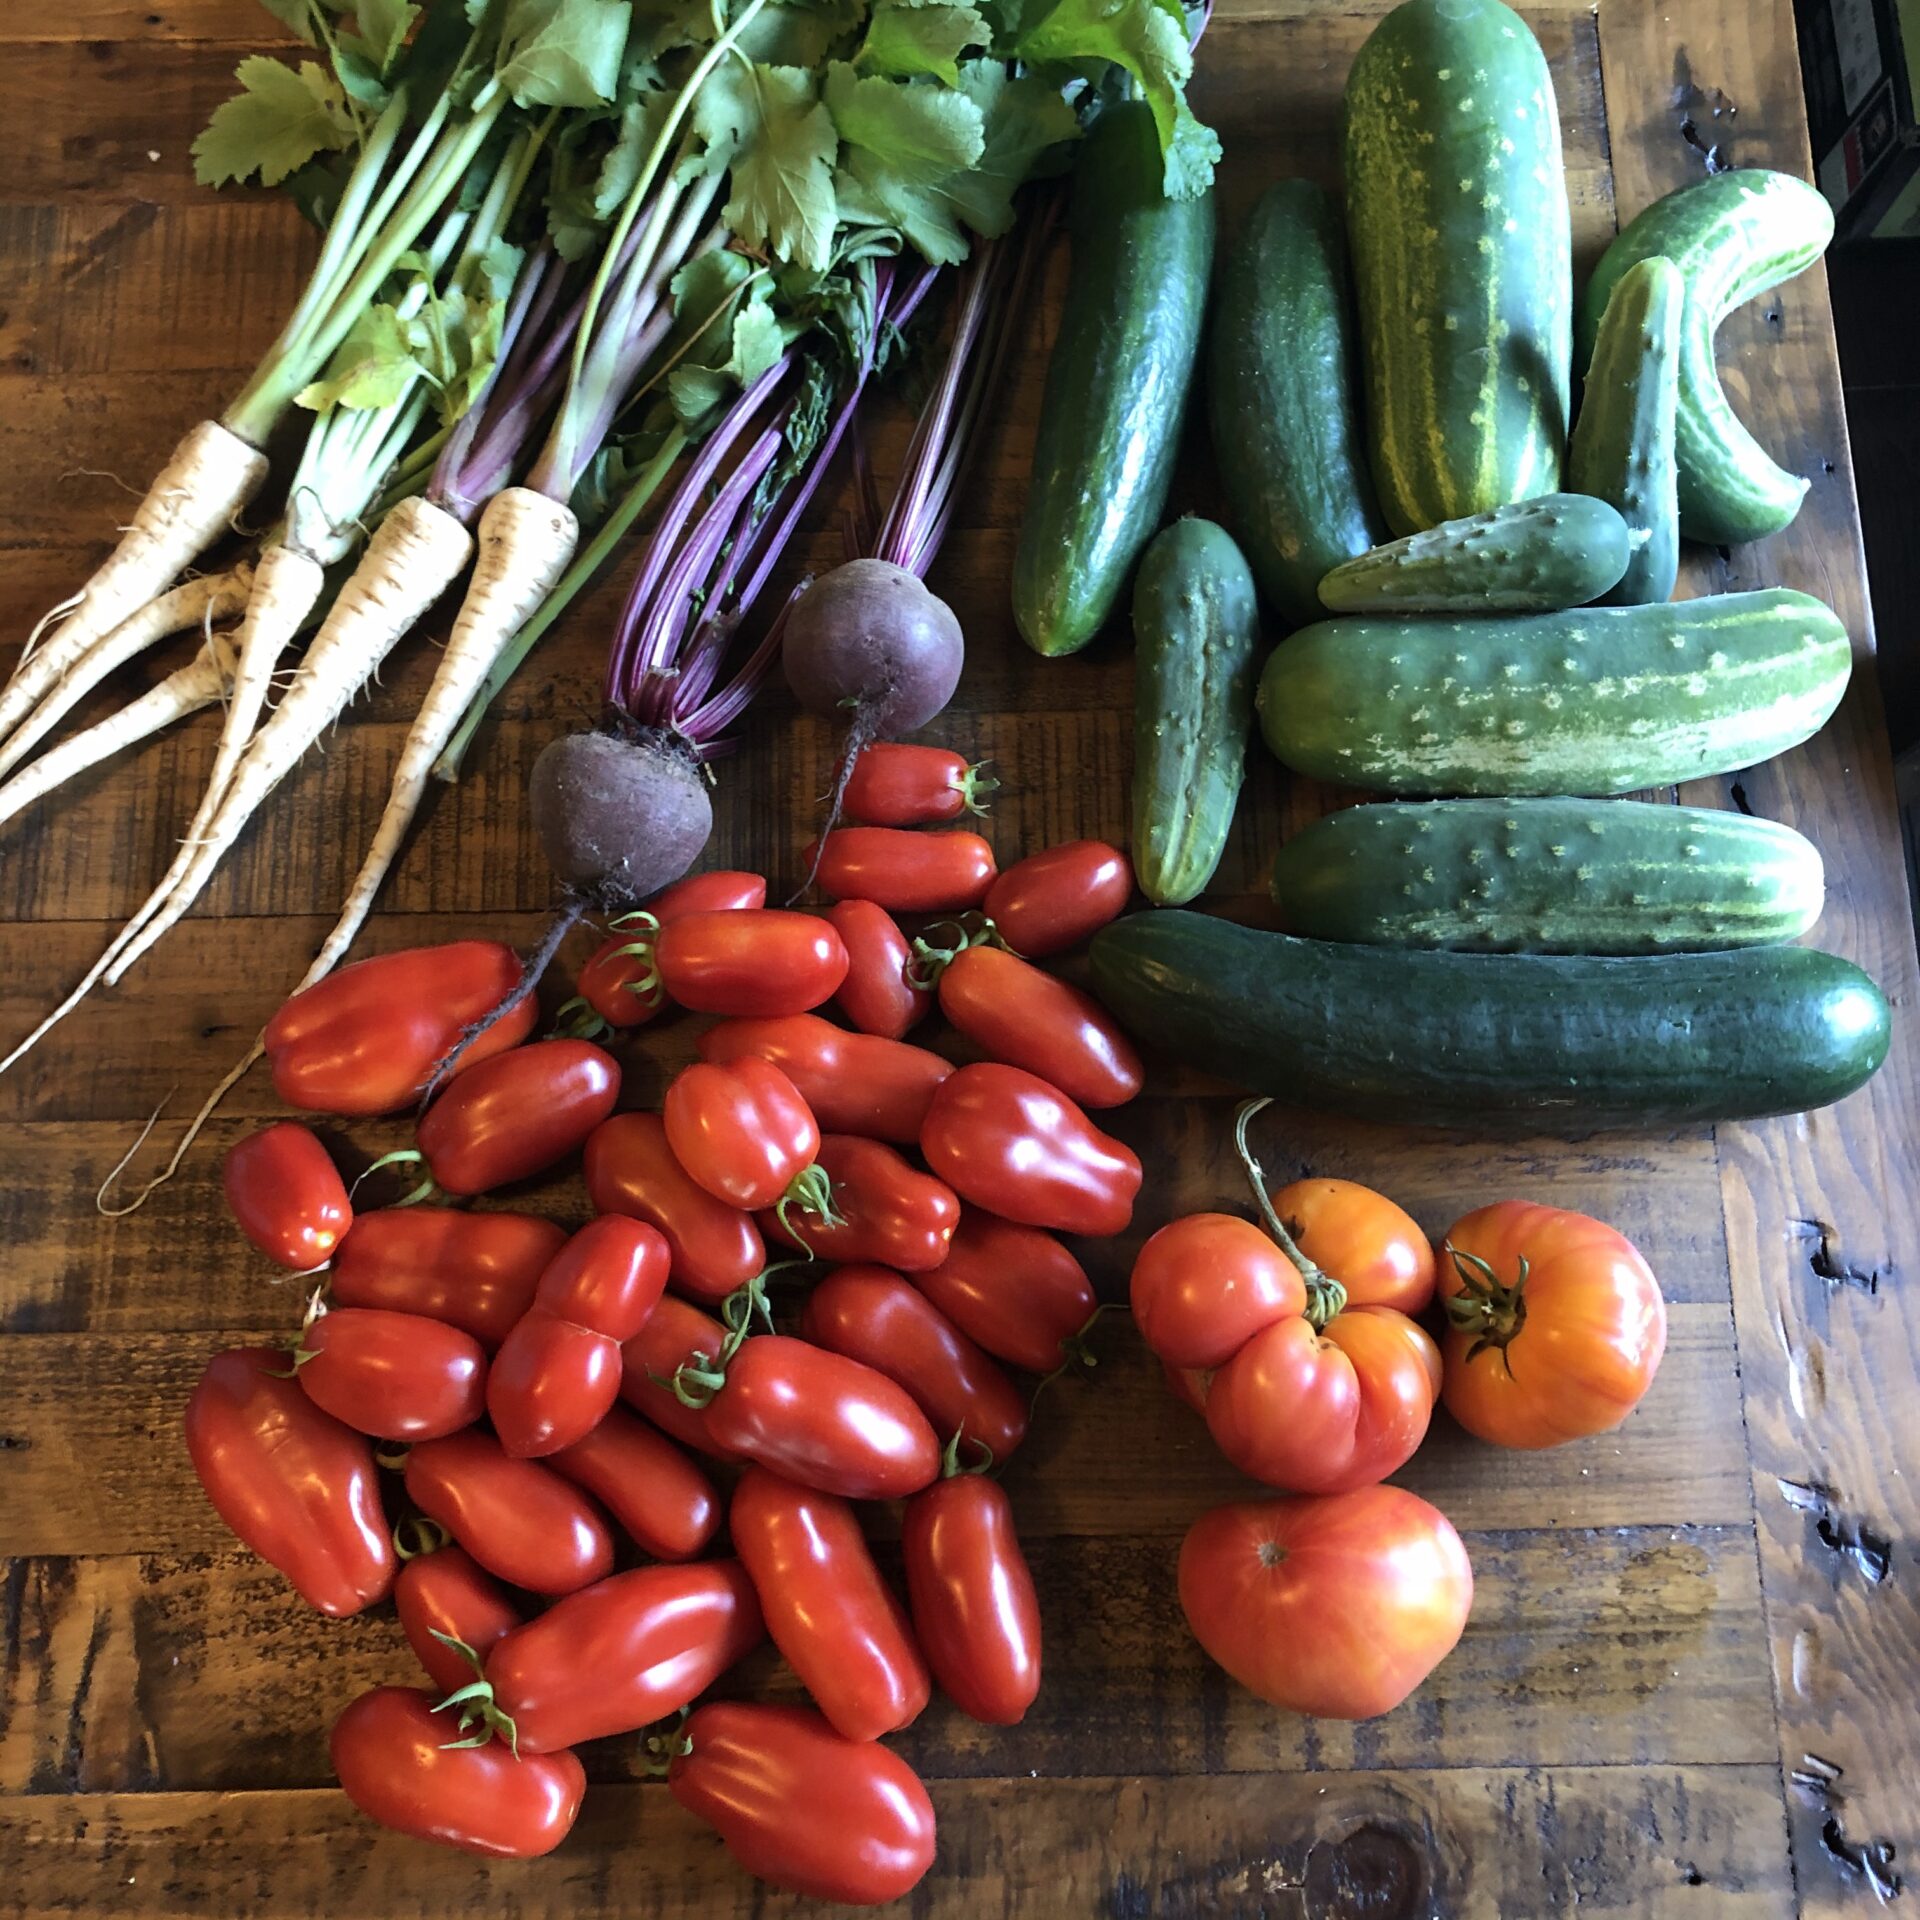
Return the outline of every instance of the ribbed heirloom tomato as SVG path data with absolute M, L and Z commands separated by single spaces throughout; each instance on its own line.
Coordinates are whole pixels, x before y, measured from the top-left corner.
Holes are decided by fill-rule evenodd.
M 330 1300 L 336 1307 L 377 1308 L 424 1315 L 463 1329 L 489 1349 L 497 1348 L 530 1305 L 542 1271 L 568 1237 L 562 1226 L 537 1216 L 509 1212 L 481 1213 L 454 1208 L 419 1205 L 378 1210 L 358 1216 L 335 1256 L 329 1283 Z
M 222 1177 L 227 1206 L 249 1241 L 273 1262 L 295 1271 L 308 1271 L 327 1262 L 353 1221 L 348 1193 L 322 1142 L 308 1129 L 296 1123 L 280 1121 L 237 1142 L 224 1159 Z
M 849 1032 L 811 1013 L 779 1018 L 723 1020 L 701 1035 L 697 1044 L 703 1060 L 725 1062 L 752 1055 L 772 1062 L 790 1077 L 824 1132 L 854 1134 L 905 1145 L 916 1145 L 934 1092 L 954 1070 L 949 1062 L 927 1049 L 873 1035 Z
M 1436 1268 L 1433 1246 L 1411 1216 L 1386 1196 L 1354 1181 L 1322 1177 L 1301 1179 L 1273 1191 L 1272 1205 L 1302 1253 L 1345 1287 L 1350 1303 L 1393 1307 L 1409 1315 L 1421 1313 L 1433 1299 Z

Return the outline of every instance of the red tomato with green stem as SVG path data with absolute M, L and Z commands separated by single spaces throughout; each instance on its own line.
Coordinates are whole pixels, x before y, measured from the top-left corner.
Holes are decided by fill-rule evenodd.
M 767 885 L 763 876 L 734 871 L 717 871 L 689 876 L 655 896 L 646 906 L 609 921 L 609 935 L 581 972 L 577 999 L 561 1008 L 555 1023 L 580 1037 L 595 1038 L 604 1028 L 626 1029 L 648 1023 L 667 1004 L 653 959 L 652 935 L 668 922 L 694 912 L 759 909 L 765 906 Z
M 886 1143 L 851 1135 L 826 1135 L 821 1141 L 817 1165 L 831 1192 L 833 1213 L 824 1217 L 802 1200 L 790 1209 L 762 1216 L 765 1229 L 779 1239 L 827 1261 L 876 1263 L 909 1272 L 925 1271 L 942 1263 L 959 1217 L 959 1200 L 946 1184 L 914 1167 Z
M 531 1309 L 508 1336 L 497 1354 L 487 1385 L 486 1407 L 507 1454 L 526 1459 L 555 1453 L 590 1434 L 616 1400 L 623 1372 L 622 1345 L 640 1331 L 666 1289 L 670 1256 L 666 1239 L 649 1224 L 618 1214 L 604 1214 L 575 1233 L 541 1275 Z
M 819 1899 L 875 1906 L 904 1897 L 923 1878 L 934 1858 L 936 1819 L 924 1786 L 904 1761 L 879 1742 L 848 1742 L 813 1709 L 718 1701 L 697 1709 L 673 1743 L 668 1785 L 679 1804 L 714 1827 L 743 1869 L 777 1887 Z
M 1085 1270 L 1067 1247 L 1042 1230 L 1008 1221 L 978 1207 L 964 1205 L 946 1257 L 939 1267 L 913 1276 L 913 1284 L 966 1336 L 995 1358 L 1032 1373 L 1049 1374 L 1080 1355 L 1079 1343 L 1099 1310 L 1099 1301 Z
M 872 1367 L 906 1388 L 938 1436 L 958 1437 L 970 1456 L 978 1449 L 994 1465 L 1002 1464 L 1027 1434 L 1028 1402 L 1002 1369 L 915 1287 L 884 1266 L 854 1265 L 839 1268 L 811 1288 L 802 1313 L 801 1337 Z
M 184 1427 L 192 1467 L 222 1520 L 247 1548 L 281 1572 L 309 1604 L 333 1618 L 350 1616 L 385 1597 L 394 1580 L 395 1558 L 382 1507 L 371 1443 L 320 1408 L 288 1374 L 286 1352 L 272 1348 L 239 1348 L 219 1353 L 208 1363 L 186 1405 Z
M 780 909 L 750 909 L 688 914 L 663 926 L 655 940 L 654 961 L 667 996 L 677 1004 L 695 1011 L 726 1015 L 763 1017 L 803 1013 L 830 1000 L 846 976 L 849 958 L 838 934 L 822 916 Z
M 522 1615 L 498 1582 L 457 1545 L 442 1544 L 404 1555 L 394 1586 L 395 1608 L 408 1642 L 441 1697 L 465 1686 L 474 1678 L 474 1667 L 465 1654 L 446 1642 L 458 1641 L 481 1660 L 502 1636 L 522 1623 Z M 443 1539 L 439 1529 L 433 1528 L 432 1538 Z
M 695 1450 L 723 1460 L 731 1455 L 710 1431 L 705 1402 L 690 1404 L 676 1395 L 672 1383 L 683 1367 L 699 1372 L 709 1369 L 728 1346 L 729 1331 L 720 1321 L 671 1292 L 662 1299 L 642 1330 L 623 1347 L 622 1399 L 664 1433 Z
M 295 1271 L 308 1272 L 328 1262 L 353 1220 L 349 1195 L 323 1144 L 306 1126 L 279 1121 L 235 1143 L 224 1158 L 222 1176 L 226 1204 L 249 1241 L 276 1264 Z
M 854 1509 L 847 1501 L 782 1478 L 762 1467 L 749 1467 L 735 1488 L 729 1511 L 729 1534 L 760 1599 L 769 1635 L 835 1731 L 850 1740 L 870 1740 L 912 1724 L 930 1700 L 931 1682 L 906 1615 L 868 1552 Z
M 279 1098 L 302 1110 L 367 1117 L 404 1110 L 421 1096 L 439 1064 L 471 1027 L 507 998 L 521 978 L 521 963 L 512 948 L 498 942 L 472 940 L 402 951 L 347 964 L 285 1002 L 265 1027 L 261 1040 Z M 458 1059 L 456 1077 L 518 1045 L 531 1031 L 539 1011 L 530 998 L 482 1034 Z
M 1080 945 L 1123 912 L 1133 889 L 1133 872 L 1126 854 L 1105 842 L 1086 840 L 1060 844 L 1028 856 L 998 876 L 983 901 L 984 910 L 1013 951 L 1031 959 L 1045 958 Z
M 1224 1366 L 1251 1338 L 1277 1322 L 1302 1317 L 1309 1306 L 1304 1271 L 1260 1228 L 1240 1216 L 1206 1212 L 1176 1218 L 1153 1234 L 1140 1249 L 1130 1276 L 1132 1314 L 1146 1344 L 1171 1370 L 1210 1369 Z
M 1432 1300 L 1435 1283 L 1435 1259 L 1432 1244 L 1409 1214 L 1387 1197 L 1356 1182 L 1320 1177 L 1299 1180 L 1273 1191 L 1272 1204 L 1299 1249 L 1324 1272 L 1344 1285 L 1350 1303 L 1393 1307 L 1410 1315 L 1422 1313 Z
M 406 1443 L 435 1439 L 471 1425 L 486 1413 L 488 1362 L 480 1342 L 461 1329 L 422 1315 L 348 1307 L 322 1310 L 307 1322 L 291 1363 L 300 1386 L 317 1406 L 357 1431 L 377 1438 Z
M 457 1727 L 435 1712 L 433 1696 L 412 1687 L 382 1686 L 360 1696 L 338 1717 L 330 1738 L 330 1762 L 350 1802 L 378 1824 L 411 1836 L 494 1857 L 531 1858 L 549 1854 L 571 1831 L 585 1792 L 585 1774 L 577 1757 L 567 1752 L 517 1757 L 506 1743 L 489 1738 L 473 1746 L 460 1742 Z
M 531 1304 L 540 1274 L 568 1237 L 563 1227 L 541 1217 L 511 1212 L 486 1213 L 426 1205 L 378 1210 L 359 1215 L 336 1253 L 328 1284 L 332 1306 L 381 1309 L 424 1315 L 463 1329 L 490 1350 L 498 1347 Z
M 849 953 L 849 971 L 836 996 L 837 1005 L 852 1025 L 861 1032 L 898 1041 L 932 1009 L 933 993 L 915 983 L 911 975 L 912 945 L 887 909 L 868 900 L 846 900 L 829 907 L 827 914 Z
M 985 798 L 1001 784 L 987 772 L 986 763 L 972 764 L 956 752 L 936 746 L 880 741 L 866 745 L 853 763 L 841 802 L 847 819 L 879 827 L 903 828 L 952 821 L 964 814 L 985 815 Z
M 1097 1129 L 1077 1103 L 1032 1072 L 997 1063 L 979 1063 L 960 1068 L 942 1083 L 929 1108 L 920 1143 L 930 1169 L 964 1199 L 1027 1225 L 1096 1237 L 1118 1234 L 1127 1228 L 1142 1178 L 1141 1164 L 1131 1149 Z
M 820 1143 L 819 1125 L 790 1079 L 769 1061 L 750 1057 L 726 1064 L 697 1062 L 683 1069 L 668 1086 L 663 1105 L 663 1123 L 673 1156 L 696 1183 L 726 1205 L 747 1210 L 812 1203 L 817 1211 L 831 1211 L 829 1182 L 813 1170 Z
M 1509 1200 L 1477 1210 L 1456 1223 L 1446 1236 L 1443 1290 L 1448 1321 L 1443 1394 L 1450 1412 L 1471 1434 L 1504 1446 L 1529 1450 L 1616 1428 L 1650 1388 L 1664 1351 L 1667 1318 L 1661 1288 L 1646 1261 L 1626 1238 L 1604 1223 L 1574 1212 Z
M 752 1056 L 772 1061 L 793 1082 L 824 1132 L 860 1135 L 902 1145 L 916 1145 L 933 1095 L 953 1070 L 951 1063 L 927 1049 L 873 1035 L 849 1032 L 811 1013 L 781 1018 L 725 1020 L 703 1033 L 696 1044 L 703 1059 L 722 1063 Z
M 1179 1556 L 1180 1603 L 1200 1646 L 1242 1686 L 1282 1709 L 1324 1718 L 1364 1720 L 1390 1711 L 1405 1699 L 1457 1644 L 1471 1608 L 1472 1570 L 1458 1534 L 1440 1511 L 1401 1488 L 1379 1485 L 1329 1497 L 1256 1499 L 1232 1503 L 1203 1514 L 1188 1531 Z
M 645 1553 L 658 1560 L 689 1560 L 704 1552 L 718 1530 L 722 1511 L 719 1496 L 710 1478 L 682 1449 L 642 1418 L 617 1405 L 609 1409 L 589 1434 L 546 1460 L 548 1465 L 597 1499 L 620 1528 Z
M 877 825 L 834 828 L 822 844 L 810 841 L 804 857 L 824 893 L 836 900 L 864 899 L 895 913 L 959 912 L 980 906 L 997 873 L 992 847 L 976 833 L 957 831 L 927 833 Z

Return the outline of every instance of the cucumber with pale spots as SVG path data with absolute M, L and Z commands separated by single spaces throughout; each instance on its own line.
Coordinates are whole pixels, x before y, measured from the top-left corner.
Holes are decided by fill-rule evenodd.
M 1836 707 L 1850 676 L 1851 650 L 1845 627 L 1823 603 L 1797 591 L 1772 589 L 1655 605 L 1592 608 L 1503 619 L 1332 619 L 1301 630 L 1277 646 L 1263 673 L 1257 704 L 1264 739 L 1288 767 L 1321 780 L 1398 795 L 1459 796 L 1613 794 L 1733 771 L 1767 760 L 1812 736 Z
M 1376 548 L 1331 570 L 1319 583 L 1319 600 L 1333 612 L 1533 612 L 1577 607 L 1602 596 L 1622 578 L 1635 544 L 1621 514 L 1605 501 L 1580 494 L 1555 493 L 1452 521 Z
M 1370 454 L 1381 506 L 1394 534 L 1410 533 L 1560 488 L 1568 425 L 1572 319 L 1570 222 L 1558 115 L 1546 59 L 1525 22 L 1499 0 L 1406 0 L 1375 28 L 1354 61 L 1344 96 L 1347 215 L 1365 370 Z
M 1323 818 L 1286 842 L 1276 857 L 1271 883 L 1289 931 L 1321 940 L 1465 951 L 1630 954 L 1714 950 L 1794 940 L 1817 922 L 1824 899 L 1823 860 L 1811 842 L 1782 824 L 1733 812 L 1615 800 L 1536 798 L 1360 805 Z

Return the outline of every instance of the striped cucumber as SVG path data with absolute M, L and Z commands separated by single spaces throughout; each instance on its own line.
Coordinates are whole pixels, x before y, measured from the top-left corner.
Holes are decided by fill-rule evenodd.
M 1253 692 L 1259 663 L 1260 631 L 1254 578 L 1246 560 L 1223 528 L 1201 518 L 1183 518 L 1160 533 L 1149 546 L 1137 574 L 1132 606 L 1136 639 L 1132 857 L 1140 889 L 1158 905 L 1186 903 L 1202 891 L 1218 865 L 1234 815 L 1253 716 Z
M 1316 939 L 1464 951 L 1632 954 L 1721 949 L 1794 940 L 1817 922 L 1825 893 L 1819 850 L 1790 827 L 1738 813 L 1619 800 L 1536 798 L 1360 805 L 1323 818 L 1285 842 L 1276 858 L 1271 885 L 1290 931 Z
M 1584 294 L 1578 320 L 1578 365 L 1588 365 L 1606 306 L 1628 267 L 1655 255 L 1670 258 L 1681 271 L 1687 290 L 1682 324 L 1675 442 L 1681 532 L 1690 539 L 1730 545 L 1768 536 L 1794 519 L 1809 482 L 1776 464 L 1737 418 L 1721 386 L 1714 355 L 1714 334 L 1727 315 L 1762 292 L 1800 273 L 1823 253 L 1833 234 L 1833 212 L 1821 192 L 1792 176 L 1763 169 L 1741 169 L 1707 177 L 1652 204 L 1621 231 L 1605 252 Z
M 1352 336 L 1352 298 L 1344 231 L 1338 209 L 1317 183 L 1295 179 L 1276 182 L 1258 199 L 1227 261 L 1212 320 L 1207 379 L 1213 451 L 1234 530 L 1266 597 L 1291 624 L 1320 617 L 1316 588 L 1324 573 L 1384 538 L 1360 424 L 1358 359 Z
M 1344 96 L 1347 209 L 1367 388 L 1371 457 L 1381 504 L 1392 531 L 1401 535 L 1560 488 L 1567 431 L 1572 315 L 1570 224 L 1558 117 L 1547 61 L 1526 23 L 1499 0 L 1405 0 L 1373 31 L 1355 59 Z
M 1578 607 L 1601 596 L 1624 575 L 1633 545 L 1625 519 L 1605 500 L 1574 494 L 1550 494 L 1449 522 L 1387 544 L 1337 567 L 1320 582 L 1319 599 L 1334 612 L 1534 612 Z
M 1662 602 L 1671 597 L 1678 577 L 1679 523 L 1675 445 L 1681 329 L 1685 302 L 1685 281 L 1679 269 L 1662 255 L 1635 262 L 1618 280 L 1602 317 L 1570 446 L 1569 475 L 1574 488 L 1611 502 L 1640 540 L 1619 581 L 1604 597 L 1611 604 Z
M 1393 1122 L 1486 1132 L 1532 1129 L 1569 1133 L 1747 1118 L 1819 1108 L 1857 1089 L 1881 1066 L 1889 1044 L 1889 1006 L 1873 980 L 1846 959 L 1796 945 L 1627 958 L 1408 951 L 1298 939 L 1191 912 L 1155 910 L 1118 921 L 1095 935 L 1090 955 L 1093 990 L 1133 1035 L 1181 1063 L 1301 1107 Z
M 1763 761 L 1809 738 L 1837 706 L 1852 667 L 1847 631 L 1830 609 L 1804 593 L 1770 589 L 1649 606 L 1587 609 L 1507 619 L 1341 619 L 1305 628 L 1277 646 L 1262 675 L 1257 707 L 1268 746 L 1291 768 L 1317 778 L 1397 795 L 1548 795 L 1617 793 L 1730 771 Z

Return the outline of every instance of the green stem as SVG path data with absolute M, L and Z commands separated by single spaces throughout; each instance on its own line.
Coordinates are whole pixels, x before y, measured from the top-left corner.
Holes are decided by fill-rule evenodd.
M 1347 1301 L 1346 1289 L 1303 1253 L 1274 1208 L 1259 1161 L 1253 1154 L 1247 1134 L 1252 1118 L 1273 1102 L 1268 1097 L 1244 1102 L 1236 1114 L 1234 1134 L 1236 1150 L 1246 1172 L 1263 1225 L 1301 1276 L 1307 1292 L 1306 1317 L 1317 1334 L 1344 1309 Z

